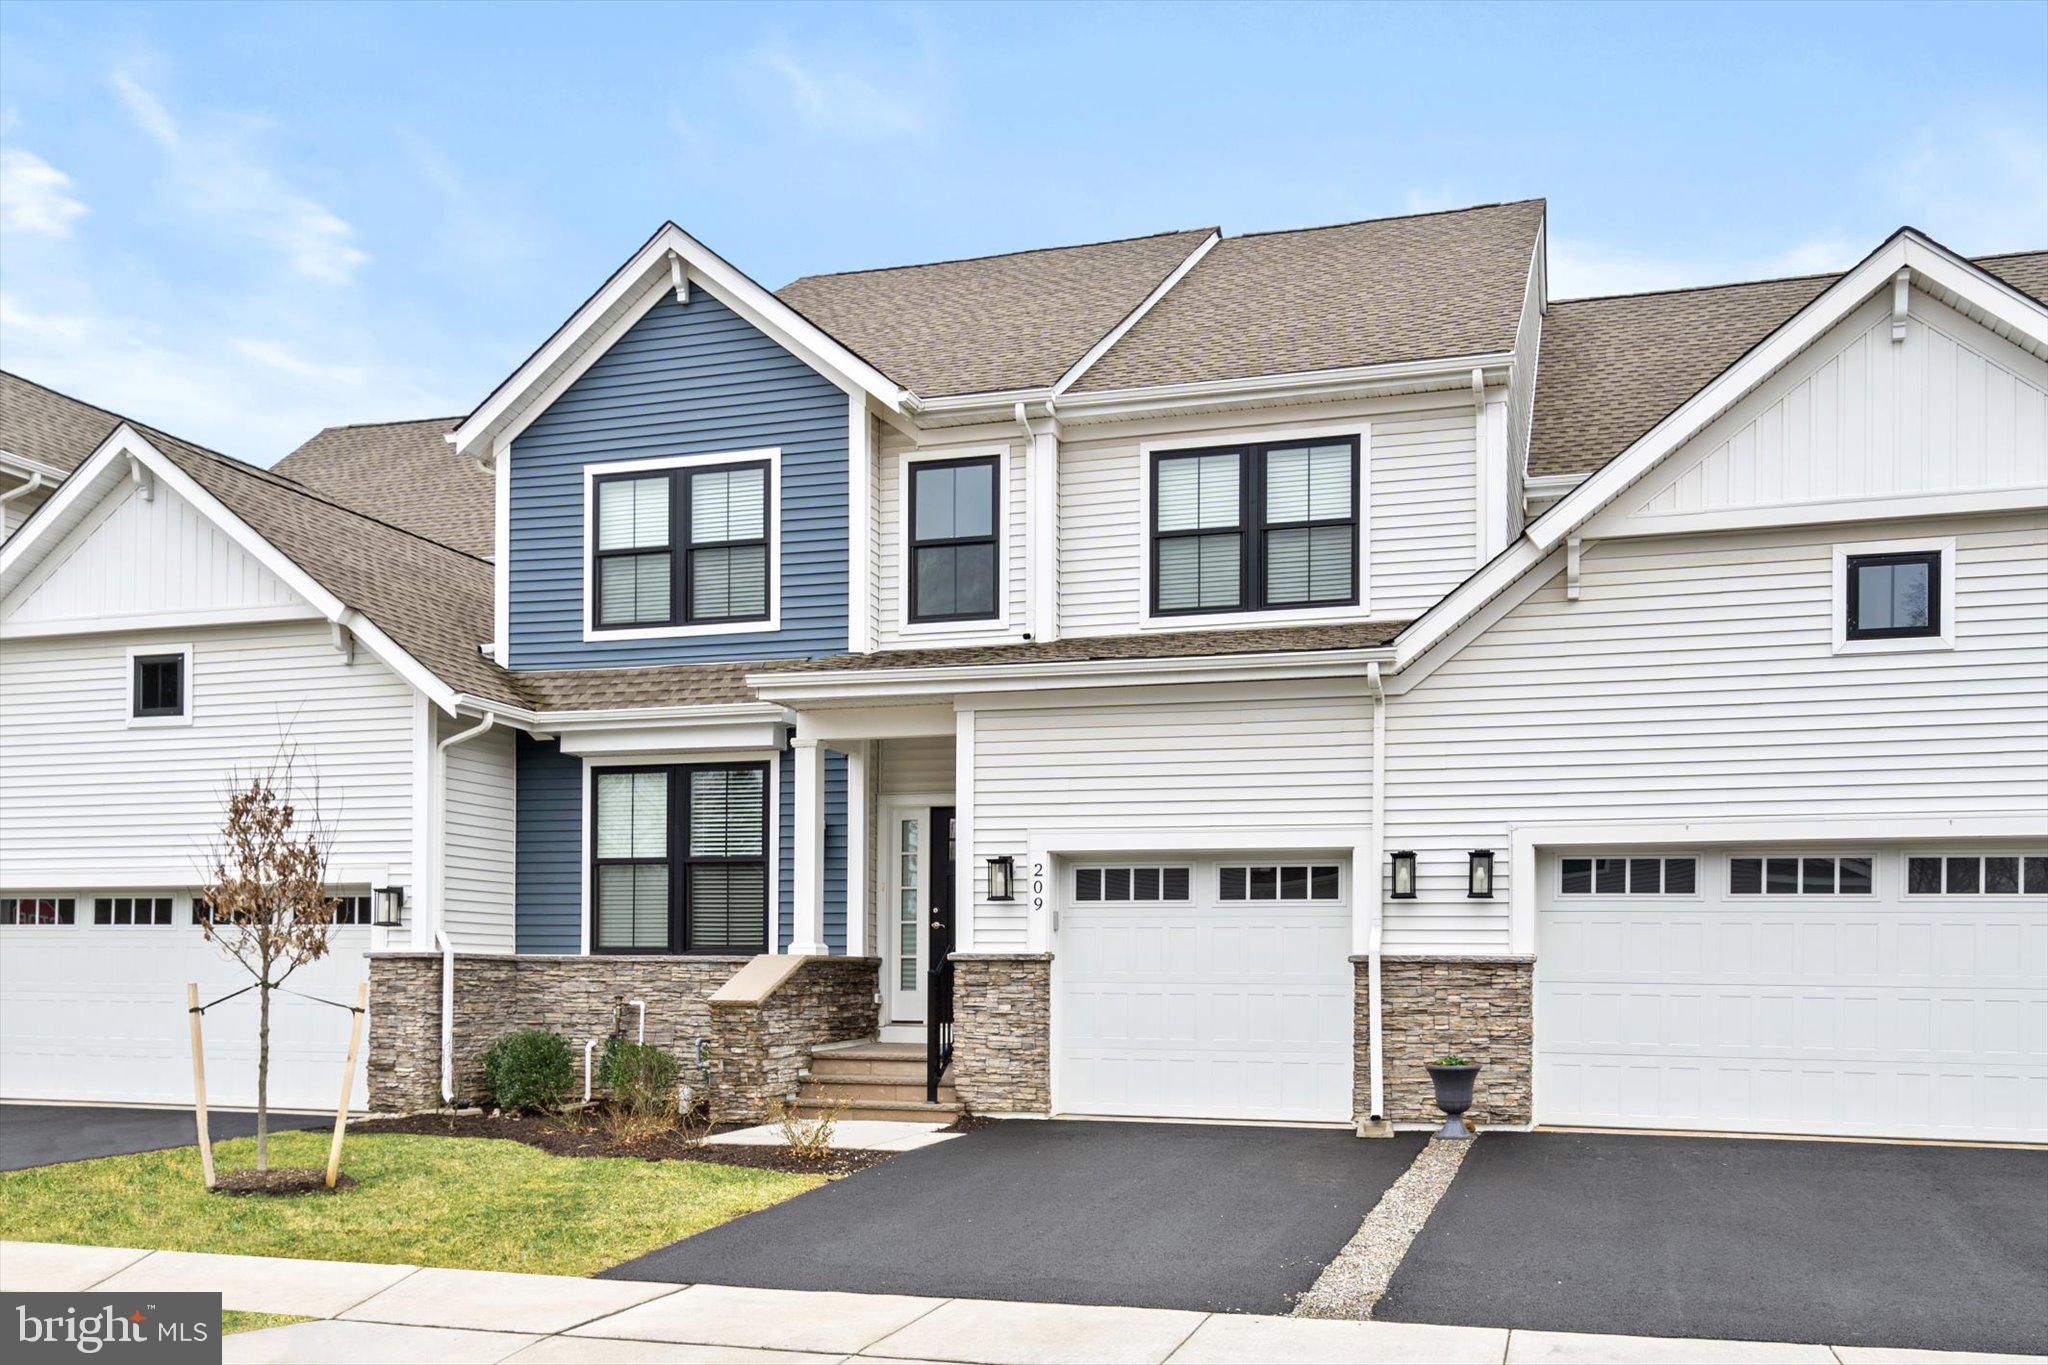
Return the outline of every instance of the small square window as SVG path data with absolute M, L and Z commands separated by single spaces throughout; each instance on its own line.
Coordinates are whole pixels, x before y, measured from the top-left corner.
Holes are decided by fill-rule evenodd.
M 1916 857 L 1907 859 L 1907 887 L 1909 894 L 1922 895 L 1940 894 L 1942 889 L 1942 859 L 1934 857 Z
M 132 715 L 136 718 L 159 719 L 182 717 L 185 713 L 185 653 L 140 654 L 133 657 Z
M 1102 899 L 1102 870 L 1098 868 L 1083 868 L 1076 871 L 1076 900 L 1081 901 L 1098 901 Z
M 1886 554 L 1849 555 L 1847 561 L 1846 599 L 1846 638 L 1850 640 L 1891 639 L 1940 636 L 1941 554 L 1938 550 Z
M 1311 872 L 1311 896 L 1317 900 L 1336 900 L 1339 894 L 1339 868 L 1335 865 L 1316 865 Z
M 1946 860 L 1945 891 L 1950 894 L 1978 894 L 1981 886 L 1981 860 L 1973 857 L 1951 857 Z
M 1666 894 L 1691 896 L 1695 893 L 1697 882 L 1697 862 L 1692 857 L 1666 859 L 1664 863 L 1664 890 Z
M 1248 898 L 1248 889 L 1247 885 L 1248 869 L 1242 866 L 1227 866 L 1219 869 L 1219 899 L 1227 901 L 1241 901 Z
M 2036 895 L 2048 894 L 2048 857 L 2038 856 L 2027 856 L 2022 859 L 2023 875 L 2023 894 Z

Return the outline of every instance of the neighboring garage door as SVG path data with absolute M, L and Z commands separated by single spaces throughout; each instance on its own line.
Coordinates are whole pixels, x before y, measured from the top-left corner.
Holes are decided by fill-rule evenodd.
M 193 920 L 188 896 L 98 896 L 88 894 L 0 899 L 0 979 L 0 1096 L 10 1099 L 185 1105 L 194 1099 L 185 987 L 197 981 L 203 1003 L 249 985 L 250 977 L 206 940 Z M 277 1108 L 331 1110 L 339 1098 L 350 1013 L 305 996 L 351 1005 L 366 973 L 367 926 L 336 926 L 329 955 L 296 971 L 273 1001 L 269 1100 Z M 256 1087 L 258 999 L 253 991 L 207 1010 L 204 1026 L 208 1103 L 224 1107 L 254 1106 Z M 354 1102 L 366 1105 L 366 1084 L 358 1061 Z M 109 901 L 105 923 L 96 922 L 101 899 Z
M 1259 858 L 1206 860 L 1134 859 L 1067 866 L 1056 972 L 1054 1104 L 1068 1114 L 1345 1122 L 1351 1118 L 1353 1005 L 1347 866 L 1341 858 Z
M 1563 854 L 1542 859 L 1536 997 L 1536 1117 L 1549 1124 L 1989 1140 L 2048 1139 L 2048 859 L 2040 851 L 1841 847 L 1801 850 L 1683 850 L 1663 855 Z

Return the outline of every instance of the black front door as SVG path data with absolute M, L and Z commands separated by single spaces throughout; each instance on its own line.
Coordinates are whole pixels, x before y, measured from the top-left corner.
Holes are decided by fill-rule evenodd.
M 952 949 L 954 938 L 952 927 L 955 907 L 955 852 L 954 841 L 955 807 L 933 807 L 931 813 L 933 836 L 933 865 L 929 878 L 927 963 L 935 970 L 946 961 Z
M 956 856 L 955 847 L 955 808 L 935 807 L 931 810 L 933 854 L 929 882 L 926 1013 L 927 1049 L 926 1085 L 928 1101 L 936 1101 L 939 1082 L 951 1057 L 953 1030 L 953 964 L 950 959 L 954 938 Z

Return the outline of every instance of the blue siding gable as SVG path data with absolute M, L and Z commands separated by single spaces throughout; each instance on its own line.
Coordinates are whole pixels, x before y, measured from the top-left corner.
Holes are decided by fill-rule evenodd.
M 515 669 L 553 669 L 822 655 L 846 651 L 848 580 L 848 397 L 841 390 L 703 289 L 695 287 L 682 305 L 667 294 L 515 439 L 510 456 L 510 665 Z M 586 464 L 769 448 L 781 449 L 780 631 L 585 642 L 583 638 L 583 582 L 586 569 L 583 468 Z

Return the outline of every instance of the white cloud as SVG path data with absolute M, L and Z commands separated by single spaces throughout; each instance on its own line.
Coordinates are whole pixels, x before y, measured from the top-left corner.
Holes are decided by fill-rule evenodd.
M 928 125 L 923 107 L 904 92 L 920 84 L 913 72 L 900 68 L 886 86 L 824 56 L 797 54 L 780 38 L 757 49 L 751 63 L 755 70 L 778 81 L 800 119 L 815 131 L 838 137 L 863 140 L 920 135 Z
M 0 229 L 48 237 L 68 237 L 74 221 L 88 212 L 87 206 L 71 192 L 72 178 L 35 154 L 19 148 L 0 148 Z
M 116 72 L 111 81 L 133 121 L 163 150 L 168 181 L 183 211 L 223 232 L 242 235 L 266 248 L 293 273 L 309 281 L 329 285 L 347 285 L 370 257 L 357 243 L 354 227 L 333 211 L 298 190 L 253 147 L 251 134 L 223 126 L 186 129 L 158 96 L 130 72 Z

